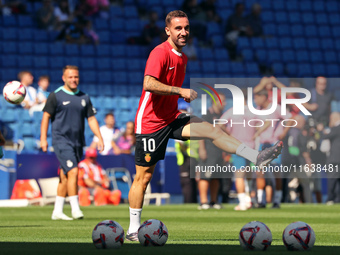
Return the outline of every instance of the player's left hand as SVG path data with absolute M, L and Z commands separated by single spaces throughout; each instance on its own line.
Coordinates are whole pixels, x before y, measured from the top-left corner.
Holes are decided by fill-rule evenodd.
M 189 91 L 189 93 L 188 97 L 184 97 L 184 100 L 189 103 L 197 98 L 197 92 L 195 90 L 191 89 L 189 89 L 188 93 Z
M 104 144 L 102 139 L 99 139 L 98 143 L 97 144 L 97 148 L 99 152 L 99 153 L 103 152 L 104 148 Z

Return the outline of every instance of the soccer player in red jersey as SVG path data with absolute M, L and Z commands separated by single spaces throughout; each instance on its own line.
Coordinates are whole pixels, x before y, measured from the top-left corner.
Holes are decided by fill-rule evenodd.
M 130 224 L 126 238 L 131 241 L 138 241 L 138 236 L 137 234 L 140 222 L 145 190 L 152 177 L 156 163 L 160 160 L 164 159 L 167 143 L 169 138 L 182 140 L 186 140 L 191 138 L 200 139 L 206 138 L 211 139 L 216 146 L 227 152 L 236 154 L 242 156 L 259 165 L 268 163 L 279 155 L 282 147 L 280 143 L 260 153 L 243 144 L 234 138 L 228 135 L 218 128 L 214 128 L 211 124 L 195 116 L 190 116 L 190 114 L 181 113 L 177 108 L 177 103 L 179 96 L 189 103 L 197 98 L 197 92 L 192 89 L 181 88 L 185 75 L 187 61 L 187 57 L 182 52 L 182 48 L 186 45 L 189 35 L 189 21 L 187 15 L 182 11 L 177 10 L 169 13 L 165 20 L 166 25 L 165 30 L 168 37 L 167 41 L 155 47 L 150 54 L 146 64 L 143 86 L 143 90 L 136 116 L 135 122 L 136 140 L 135 160 L 136 168 L 136 175 L 129 193 L 130 217 Z

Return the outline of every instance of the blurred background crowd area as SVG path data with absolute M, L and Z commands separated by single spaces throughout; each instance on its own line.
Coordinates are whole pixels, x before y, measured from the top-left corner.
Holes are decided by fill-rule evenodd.
M 190 87 L 190 78 L 205 77 L 234 77 L 238 82 L 239 87 L 256 86 L 263 76 L 275 76 L 288 87 L 292 77 L 299 79 L 301 86 L 311 89 L 315 87 L 315 79 L 310 77 L 327 76 L 327 91 L 332 94 L 331 112 L 340 111 L 340 88 L 338 83 L 340 51 L 340 2 L 331 0 L 327 1 L 304 0 L 300 1 L 282 0 L 233 1 L 213 0 L 91 0 L 62 0 L 58 1 L 0 0 L 0 44 L 1 62 L 0 82 L 3 86 L 9 81 L 19 79 L 18 74 L 24 70 L 28 70 L 34 78 L 33 83 L 29 85 L 38 89 L 37 81 L 40 77 L 49 76 L 48 91 L 52 91 L 62 85 L 62 68 L 66 65 L 77 65 L 80 69 L 80 89 L 89 94 L 95 107 L 98 111 L 97 120 L 103 126 L 105 114 L 114 111 L 117 128 L 123 128 L 127 122 L 134 119 L 142 87 L 143 73 L 147 57 L 152 48 L 166 39 L 164 31 L 164 18 L 169 11 L 179 9 L 185 11 L 189 16 L 191 28 L 191 38 L 184 50 L 189 59 L 184 87 Z M 41 116 L 41 111 L 30 112 L 21 107 L 11 105 L 1 98 L 0 103 L 0 111 L 2 130 L 6 129 L 8 139 L 16 143 L 23 141 L 22 149 L 27 152 L 39 152 L 38 142 Z M 91 143 L 92 135 L 88 127 L 85 133 L 87 144 Z M 230 107 L 232 100 L 227 100 L 226 110 Z M 255 77 L 250 84 L 248 77 Z

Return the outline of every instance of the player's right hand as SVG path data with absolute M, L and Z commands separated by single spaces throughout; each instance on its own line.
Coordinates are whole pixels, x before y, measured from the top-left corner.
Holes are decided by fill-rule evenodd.
M 182 93 L 181 97 L 183 97 L 185 101 L 189 103 L 197 98 L 197 92 L 195 90 L 191 89 L 182 89 Z
M 40 143 L 41 148 L 43 152 L 47 152 L 48 147 L 48 143 L 47 140 L 41 140 Z

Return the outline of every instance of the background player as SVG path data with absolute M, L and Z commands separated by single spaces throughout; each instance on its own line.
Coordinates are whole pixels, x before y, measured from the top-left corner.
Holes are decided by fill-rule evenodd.
M 49 95 L 45 106 L 41 125 L 41 148 L 45 153 L 48 147 L 47 136 L 49 121 L 51 118 L 52 128 L 52 143 L 56 155 L 59 161 L 61 167 L 60 176 L 60 180 L 57 191 L 57 195 L 54 208 L 52 215 L 52 220 L 73 220 L 63 213 L 63 207 L 66 195 L 69 196 L 72 212 L 73 219 L 80 219 L 84 216 L 79 207 L 78 196 L 78 188 L 77 184 L 78 178 L 78 164 L 82 156 L 85 143 L 84 132 L 85 126 L 85 118 L 87 118 L 89 126 L 95 135 L 99 138 L 98 145 L 98 149 L 100 152 L 104 149 L 103 140 L 100 132 L 98 123 L 95 117 L 95 110 L 88 95 L 78 90 L 79 78 L 78 66 L 66 66 L 63 70 L 63 74 L 62 78 L 65 85 L 60 87 Z
M 179 97 L 183 97 L 185 101 L 189 102 L 197 98 L 197 92 L 191 89 L 181 88 L 184 79 L 187 61 L 187 57 L 181 52 L 183 47 L 186 45 L 189 35 L 189 22 L 186 14 L 181 11 L 172 11 L 167 16 L 165 22 L 166 24 L 165 31 L 168 37 L 167 41 L 159 45 L 151 52 L 146 65 L 144 77 L 143 90 L 136 116 L 136 149 L 135 153 L 136 175 L 129 193 L 130 215 L 130 225 L 126 235 L 127 240 L 138 241 L 137 231 L 140 225 L 140 221 L 144 195 L 146 188 L 152 177 L 156 163 L 160 160 L 164 159 L 168 138 L 183 140 L 194 138 L 198 139 L 203 138 L 211 139 L 216 146 L 229 153 L 235 153 L 261 165 L 266 164 L 279 155 L 282 146 L 280 142 L 275 146 L 263 151 L 260 153 L 252 149 L 225 133 L 220 128 L 215 128 L 210 124 L 197 117 L 182 113 L 177 108 L 177 102 Z

